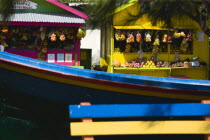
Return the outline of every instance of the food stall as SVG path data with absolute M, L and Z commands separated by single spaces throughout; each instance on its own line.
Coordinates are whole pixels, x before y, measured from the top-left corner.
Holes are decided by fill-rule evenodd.
M 45 0 L 41 1 L 37 0 L 17 0 L 15 7 L 15 14 L 10 17 L 8 25 L 2 25 L 0 28 L 1 45 L 4 46 L 4 51 L 11 53 L 20 55 L 53 63 L 69 66 L 80 66 L 80 39 L 85 36 L 85 32 L 80 28 L 85 25 L 85 21 L 88 17 L 84 14 L 68 6 L 58 2 L 54 0 Z
M 178 16 L 173 18 L 174 29 L 165 29 L 160 22 L 157 26 L 152 26 L 151 22 L 148 19 L 147 14 L 138 19 L 134 20 L 129 20 L 129 23 L 126 19 L 130 19 L 134 16 L 138 14 L 139 4 L 140 3 L 136 3 L 128 7 L 115 13 L 113 20 L 113 26 L 109 28 L 111 29 L 110 49 L 110 53 L 106 55 L 110 57 L 110 61 L 105 61 L 108 66 L 108 72 L 127 74 L 141 75 L 145 76 L 168 77 L 174 77 L 194 79 L 208 79 L 208 71 L 209 55 L 208 38 L 200 29 L 198 25 L 194 21 L 187 17 L 182 18 Z

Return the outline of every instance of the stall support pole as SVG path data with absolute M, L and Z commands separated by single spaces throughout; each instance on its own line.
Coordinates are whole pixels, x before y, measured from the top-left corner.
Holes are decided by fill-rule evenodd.
M 94 137 L 92 136 L 84 136 L 83 135 L 82 140 L 94 140 Z M 87 123 L 88 123 L 92 122 L 92 118 L 84 118 L 83 117 L 82 122 Z M 80 105 L 91 105 L 90 102 L 81 102 Z
M 203 100 L 202 103 L 206 104 L 210 104 L 210 100 Z M 207 121 L 210 121 L 210 116 L 206 116 L 203 118 Z M 208 134 L 209 135 L 205 135 L 205 140 L 210 140 L 210 135 Z
M 111 29 L 111 34 L 110 32 L 111 36 L 111 53 L 110 57 L 111 63 L 110 61 L 111 67 L 111 72 L 112 74 L 114 70 L 112 69 L 114 69 L 113 64 L 113 60 L 114 46 L 114 28 L 112 25 L 110 31 Z

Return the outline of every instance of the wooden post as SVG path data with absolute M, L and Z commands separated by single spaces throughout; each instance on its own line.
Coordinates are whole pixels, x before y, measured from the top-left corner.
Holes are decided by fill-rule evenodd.
M 94 137 L 92 136 L 84 136 L 83 135 L 82 140 L 94 140 Z M 87 123 L 92 122 L 92 118 L 82 118 L 82 122 Z M 92 105 L 88 102 L 83 102 L 81 103 L 79 104 L 81 105 Z
M 210 100 L 203 100 L 202 103 L 206 104 L 210 104 Z M 206 116 L 203 118 L 207 121 L 210 121 L 210 116 Z M 210 135 L 205 135 L 205 140 L 210 140 Z

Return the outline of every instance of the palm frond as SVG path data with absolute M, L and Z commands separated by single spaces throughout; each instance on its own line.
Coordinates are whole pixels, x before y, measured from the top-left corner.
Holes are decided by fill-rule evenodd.
M 93 28 L 97 27 L 98 25 L 102 25 L 102 26 L 106 24 L 106 23 L 110 23 L 112 20 L 113 13 L 118 6 L 122 5 L 125 1 L 121 0 L 89 0 L 89 3 L 87 7 L 86 12 L 89 16 L 90 20 L 88 22 L 89 26 Z

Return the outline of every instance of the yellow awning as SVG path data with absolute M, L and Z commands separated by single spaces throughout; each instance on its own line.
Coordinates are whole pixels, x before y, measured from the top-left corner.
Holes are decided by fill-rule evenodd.
M 157 26 L 143 25 L 139 25 L 141 26 L 114 26 L 115 29 L 148 29 L 161 30 L 167 30 L 169 29 L 159 27 Z
M 139 26 L 114 26 L 115 29 L 146 29 L 150 30 L 148 29 L 153 30 L 173 30 L 175 29 L 170 29 L 162 27 L 157 26 L 145 25 L 141 25 Z M 174 28 L 177 29 L 198 29 L 193 26 L 178 26 Z
M 113 20 L 113 24 L 116 29 L 146 29 L 163 30 L 167 30 L 167 28 L 163 28 L 164 24 L 163 22 L 158 22 L 156 26 L 153 26 L 147 14 L 143 15 L 142 16 L 138 18 L 138 16 L 140 8 L 140 4 L 138 2 L 114 14 Z M 172 17 L 172 23 L 174 28 L 177 29 L 200 29 L 199 25 L 193 20 L 187 16 L 181 16 L 177 15 L 177 16 Z

